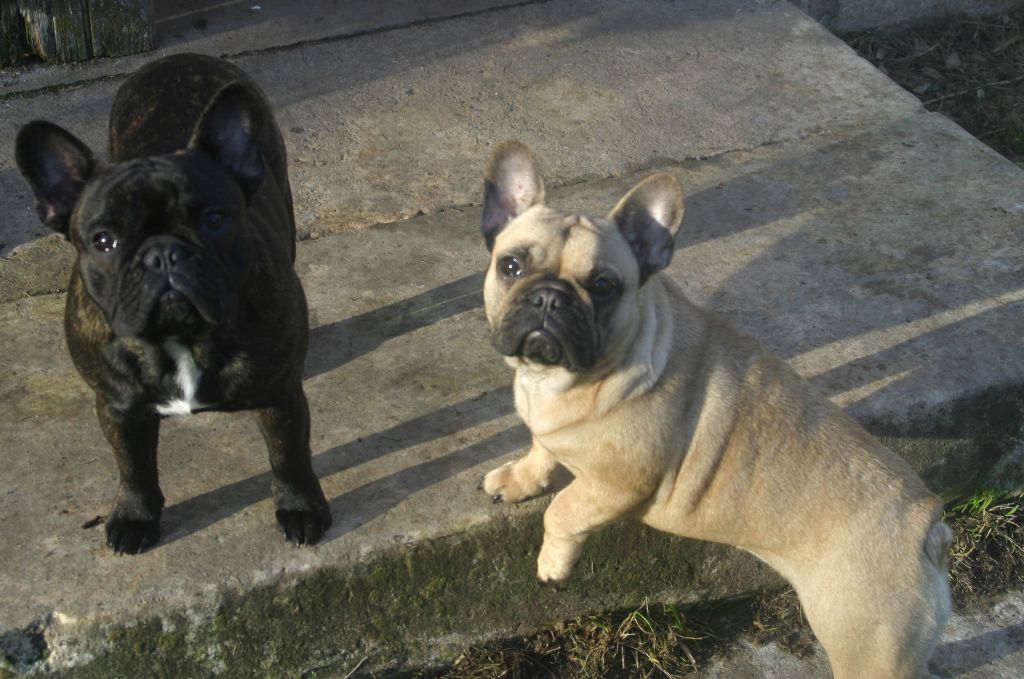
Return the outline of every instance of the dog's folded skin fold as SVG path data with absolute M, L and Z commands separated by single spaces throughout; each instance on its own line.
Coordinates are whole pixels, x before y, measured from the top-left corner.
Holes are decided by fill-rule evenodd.
M 38 120 L 22 127 L 16 142 L 16 161 L 35 195 L 41 220 L 70 240 L 78 253 L 68 289 L 65 322 L 67 342 L 75 367 L 95 392 L 100 425 L 116 456 L 121 486 L 107 525 L 107 543 L 117 553 L 138 553 L 156 544 L 164 499 L 158 483 L 157 446 L 161 416 L 188 414 L 206 410 L 254 410 L 269 450 L 277 518 L 288 539 L 298 544 L 315 544 L 331 524 L 330 510 L 310 463 L 309 413 L 300 379 L 309 336 L 305 296 L 294 269 L 295 229 L 284 143 L 265 97 L 242 70 L 222 60 L 186 53 L 156 60 L 129 77 L 116 94 L 110 118 L 109 163 L 101 164 L 83 143 L 53 123 Z
M 952 532 L 939 521 L 942 505 L 901 457 L 888 450 L 784 363 L 713 314 L 691 304 L 671 279 L 657 273 L 668 264 L 683 215 L 682 191 L 672 175 L 657 174 L 636 185 L 603 220 L 545 206 L 543 184 L 528 148 L 508 141 L 496 149 L 486 172 L 483 236 L 493 255 L 483 289 L 493 343 L 515 369 L 515 406 L 534 437 L 527 456 L 487 473 L 481 488 L 490 496 L 514 503 L 543 492 L 558 464 L 570 469 L 575 479 L 555 497 L 544 515 L 544 539 L 538 559 L 538 578 L 555 584 L 568 578 L 588 534 L 612 521 L 628 516 L 674 534 L 736 545 L 763 559 L 792 583 L 838 679 L 927 676 L 927 664 L 951 609 L 946 565 Z M 540 328 L 558 348 L 530 351 L 523 340 Z M 551 287 L 553 278 L 562 292 L 559 304 L 537 303 L 537 288 Z M 569 365 L 555 357 L 590 355 L 591 365 Z

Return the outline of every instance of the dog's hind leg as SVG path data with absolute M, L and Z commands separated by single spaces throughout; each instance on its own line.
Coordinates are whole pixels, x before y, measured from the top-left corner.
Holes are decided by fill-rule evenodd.
M 889 559 L 860 550 L 856 555 L 846 551 L 803 570 L 793 581 L 808 620 L 829 658 L 836 679 L 920 679 L 931 676 L 927 666 L 950 613 L 950 592 L 947 578 L 946 555 L 951 537 L 948 527 L 936 521 L 929 530 L 924 544 L 917 554 L 908 554 L 905 559 Z

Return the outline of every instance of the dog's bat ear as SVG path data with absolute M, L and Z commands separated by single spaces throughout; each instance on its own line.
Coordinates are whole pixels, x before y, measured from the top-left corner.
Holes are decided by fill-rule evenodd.
M 259 186 L 264 176 L 264 163 L 262 151 L 262 142 L 268 121 L 268 105 L 262 94 L 252 85 L 240 81 L 226 85 L 215 94 L 200 117 L 189 145 L 189 149 L 199 149 L 211 155 L 234 176 L 247 196 L 251 196 Z
M 535 204 L 542 204 L 544 199 L 544 186 L 529 148 L 520 142 L 510 140 L 502 143 L 494 150 L 485 172 L 485 192 L 481 228 L 488 250 L 492 249 L 498 233 L 513 219 Z
M 15 160 L 20 171 L 30 186 L 37 201 L 36 207 L 40 219 L 45 225 L 67 237 L 71 215 L 86 183 L 94 175 L 97 165 L 94 155 L 87 146 L 73 135 L 57 125 L 45 121 L 37 120 L 24 125 L 18 132 L 15 144 Z
M 640 266 L 640 284 L 644 283 L 649 276 L 667 267 L 672 258 L 675 240 L 685 212 L 682 189 L 677 179 L 671 174 L 661 173 L 650 176 L 639 183 L 623 197 L 609 215 L 609 219 L 615 222 L 632 249 Z

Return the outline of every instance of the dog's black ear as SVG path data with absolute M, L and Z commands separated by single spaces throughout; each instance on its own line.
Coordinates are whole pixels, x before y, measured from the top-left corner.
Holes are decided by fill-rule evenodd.
M 488 250 L 492 249 L 497 235 L 510 221 L 534 205 L 544 203 L 544 186 L 529 148 L 518 141 L 505 141 L 498 146 L 493 153 L 485 171 L 485 193 L 481 227 Z
M 247 196 L 251 196 L 260 185 L 264 174 L 262 143 L 265 128 L 268 123 L 268 105 L 262 94 L 250 84 L 239 81 L 227 85 L 217 92 L 207 106 L 195 128 L 189 148 L 202 150 L 211 155 L 234 176 Z
M 15 145 L 15 157 L 18 168 L 31 187 L 37 202 L 37 211 L 40 219 L 45 225 L 67 237 L 70 217 L 86 183 L 96 170 L 97 163 L 90 149 L 73 135 L 57 125 L 45 121 L 37 120 L 24 125 L 18 132 Z
M 683 219 L 684 211 L 682 188 L 676 178 L 670 174 L 660 173 L 644 179 L 622 198 L 609 215 L 609 219 L 616 223 L 620 231 L 630 245 L 640 266 L 640 284 L 644 283 L 649 276 L 665 268 L 670 263 L 674 249 L 675 238 Z

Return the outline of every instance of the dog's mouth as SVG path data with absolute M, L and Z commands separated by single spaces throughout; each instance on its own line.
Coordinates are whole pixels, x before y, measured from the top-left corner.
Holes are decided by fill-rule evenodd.
M 154 306 L 149 325 L 158 335 L 180 334 L 185 330 L 199 326 L 201 322 L 201 317 L 196 307 L 183 292 L 171 286 L 159 296 Z
M 560 343 L 554 335 L 544 328 L 531 330 L 524 338 L 516 355 L 528 360 L 546 365 L 558 365 L 562 363 L 564 352 Z
M 168 275 L 135 275 L 122 281 L 123 295 L 114 312 L 112 324 L 116 333 L 122 336 L 142 336 L 157 339 L 170 336 L 187 336 L 203 332 L 211 327 L 224 323 L 229 316 L 230 298 L 221 292 L 222 286 L 216 278 L 202 277 L 193 272 L 173 272 Z

